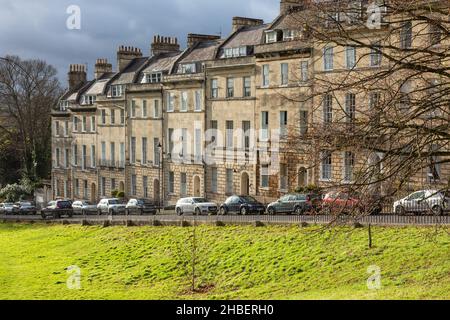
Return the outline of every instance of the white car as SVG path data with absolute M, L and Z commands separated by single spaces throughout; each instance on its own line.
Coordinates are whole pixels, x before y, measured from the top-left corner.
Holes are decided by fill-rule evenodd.
M 418 213 L 423 214 L 430 213 L 436 215 L 441 215 L 448 211 L 450 207 L 450 199 L 442 192 L 435 190 L 423 190 L 415 192 L 408 196 L 394 203 L 394 212 L 399 215 L 404 215 L 408 213 Z
M 207 214 L 205 215 L 213 214 L 217 214 L 218 210 L 218 204 L 211 202 L 206 199 L 197 197 L 191 197 L 187 198 L 180 199 L 177 203 L 175 210 L 176 210 L 177 215 L 190 214 L 198 215 Z
M 100 215 L 103 214 L 115 215 L 123 213 L 125 213 L 126 207 L 126 205 L 122 203 L 119 199 L 115 198 L 111 198 L 113 199 L 105 199 L 101 200 L 99 204 L 97 206 L 97 210 Z

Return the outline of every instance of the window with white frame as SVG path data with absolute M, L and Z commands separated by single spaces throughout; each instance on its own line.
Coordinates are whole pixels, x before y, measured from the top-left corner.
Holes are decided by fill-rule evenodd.
M 106 111 L 107 110 L 103 109 L 101 111 L 101 121 L 102 125 L 106 125 Z
M 160 143 L 160 142 L 159 138 L 154 138 L 153 151 L 154 149 L 154 161 L 153 159 L 154 165 L 159 167 L 161 162 Z
M 160 72 L 156 72 L 152 73 L 147 73 L 145 76 L 145 83 L 160 83 L 162 80 L 162 73 Z
M 91 132 L 96 132 L 96 118 L 95 116 L 91 116 Z
M 325 94 L 323 100 L 323 120 L 325 124 L 329 124 L 333 122 L 333 96 L 330 94 Z
M 301 81 L 304 82 L 310 81 L 309 80 L 309 65 L 308 61 L 301 61 L 300 64 L 300 73 Z
M 195 90 L 195 111 L 201 111 L 202 109 L 202 105 L 201 107 L 202 101 L 201 91 L 197 90 L 196 92 Z
M 347 46 L 346 49 L 346 67 L 347 69 L 351 69 L 355 68 L 356 64 L 356 48 L 353 46 Z
M 137 163 L 136 162 L 136 137 L 131 137 L 130 142 L 130 155 L 131 153 L 130 162 L 133 164 Z
M 175 175 L 173 171 L 169 172 L 168 190 L 170 194 L 174 194 L 175 190 Z
M 354 123 L 356 116 L 356 95 L 353 93 L 348 93 L 346 94 L 345 103 L 345 108 L 346 118 L 346 122 L 350 124 Z
M 156 119 L 160 118 L 160 100 L 155 99 L 153 102 L 153 117 Z
M 282 63 L 281 66 L 281 85 L 288 85 L 289 79 L 289 65 L 286 63 Z
M 382 59 L 382 52 L 381 43 L 379 42 L 375 42 L 377 43 L 372 44 L 372 47 L 370 51 L 370 66 L 373 67 L 377 67 L 381 65 Z
M 64 159 L 64 166 L 66 169 L 69 168 L 70 164 L 70 151 L 67 147 L 65 150 Z
M 113 97 L 121 97 L 123 94 L 123 86 L 121 85 L 112 85 L 110 89 L 111 95 Z
M 144 198 L 148 198 L 149 197 L 148 182 L 148 178 L 147 176 L 143 176 L 143 190 Z
M 65 120 L 67 121 L 64 121 L 64 137 L 68 137 L 69 135 L 69 121 Z
M 408 22 L 403 23 L 400 33 L 400 45 L 401 49 L 408 49 L 412 47 L 412 30 L 413 32 L 412 22 L 410 21 L 406 21 Z
M 94 105 L 96 101 L 96 96 L 92 95 L 84 95 L 82 96 L 82 100 L 81 104 L 84 105 Z
M 96 149 L 95 145 L 91 145 L 91 155 L 90 153 L 91 159 L 91 167 L 94 168 L 96 167 Z
M 59 137 L 60 133 L 60 125 L 59 121 L 55 121 L 55 136 L 58 137 Z
M 174 97 L 172 93 L 167 93 L 167 112 L 174 112 Z
M 355 162 L 355 158 L 354 153 L 350 152 L 345 152 L 344 155 L 344 174 L 343 172 L 345 182 L 352 182 L 353 180 L 353 175 Z
M 263 65 L 262 70 L 262 86 L 264 87 L 268 87 L 270 84 L 270 67 L 267 63 L 266 65 Z
M 144 137 L 142 139 L 142 146 L 141 144 L 142 150 L 141 149 L 142 156 L 142 165 L 147 165 L 148 159 L 148 152 L 147 139 L 148 138 Z
M 261 176 L 260 183 L 261 188 L 269 188 L 269 182 L 270 178 L 269 173 L 269 165 L 265 164 L 261 166 L 261 170 L 260 175 Z
M 130 112 L 131 110 L 130 114 L 131 118 L 135 118 L 136 116 L 136 102 L 137 101 L 133 100 L 131 102 L 131 108 Z
M 78 125 L 79 121 L 78 117 L 75 116 L 73 119 L 73 132 L 78 132 L 78 128 L 79 130 Z
M 234 122 L 232 121 L 226 121 L 226 145 L 227 149 L 232 149 L 234 146 Z
M 322 180 L 326 180 L 328 181 L 332 179 L 332 153 L 329 151 L 325 151 L 321 153 L 321 178 Z
M 219 89 L 218 88 L 218 79 L 212 79 L 211 82 L 211 98 L 215 99 L 218 98 Z
M 295 34 L 293 30 L 284 30 L 283 33 L 283 40 L 285 41 L 289 41 L 294 40 L 294 36 Z
M 73 164 L 76 168 L 78 165 L 78 145 L 74 144 L 72 148 L 73 148 L 73 153 L 72 151 L 73 159 Z
M 202 161 L 202 130 L 200 129 L 195 129 L 194 133 L 195 147 L 195 160 L 198 164 L 199 163 Z
M 230 98 L 234 97 L 234 78 L 227 78 L 227 98 Z
M 180 111 L 183 112 L 187 112 L 188 110 L 188 92 L 184 91 L 181 95 L 181 107 Z
M 116 153 L 115 142 L 111 142 L 110 145 L 110 156 L 111 166 L 115 166 L 116 157 Z
M 243 96 L 246 97 L 251 97 L 251 77 L 244 77 L 243 80 Z
M 105 177 L 101 177 L 101 195 L 102 197 L 106 196 L 106 179 Z
M 102 141 L 101 144 L 101 165 L 104 166 L 106 165 L 106 142 Z
M 61 100 L 59 105 L 60 107 L 60 111 L 67 111 L 67 110 L 69 107 L 69 101 L 65 100 Z
M 147 118 L 148 116 L 147 100 L 144 99 L 142 102 L 143 103 L 142 108 L 142 118 Z
M 116 120 L 114 119 L 116 119 L 115 115 L 116 111 L 115 113 L 116 110 L 115 109 L 111 109 L 110 112 L 111 112 L 110 121 L 111 125 L 115 125 Z
M 270 32 L 266 32 L 266 43 L 273 43 L 277 42 L 278 38 L 277 40 L 277 32 L 275 31 L 268 31 Z
M 181 64 L 180 67 L 180 73 L 185 74 L 189 74 L 196 73 L 196 64 L 194 63 L 189 63 L 187 64 Z
M 261 112 L 261 140 L 263 141 L 267 141 L 269 138 L 269 112 L 265 111 Z
M 286 111 L 280 111 L 280 135 L 282 136 L 286 136 L 287 134 L 288 116 L 288 112 Z
M 137 195 L 137 175 L 133 174 L 131 177 L 131 193 L 133 196 Z
M 124 109 L 120 109 L 120 119 L 121 125 L 124 125 L 125 123 L 125 111 Z
M 284 191 L 288 189 L 288 168 L 286 164 L 280 164 L 280 175 L 279 173 L 280 179 L 280 190 L 282 190 Z
M 334 66 L 334 48 L 330 46 L 328 46 L 323 49 L 323 57 L 324 67 L 324 71 L 329 71 L 333 70 Z
M 59 168 L 60 166 L 60 149 L 58 148 L 56 148 L 55 153 L 55 164 L 56 168 Z
M 85 132 L 83 133 L 87 132 L 87 118 L 88 117 L 84 116 L 82 118 L 82 132 Z
M 300 113 L 300 134 L 303 135 L 307 134 L 309 129 L 309 112 L 305 110 L 301 110 Z
M 121 142 L 123 143 L 120 143 L 120 167 L 123 168 L 125 167 L 125 143 Z
M 82 161 L 81 166 L 82 170 L 85 170 L 87 167 L 87 147 L 86 145 L 82 145 L 82 155 L 81 159 Z

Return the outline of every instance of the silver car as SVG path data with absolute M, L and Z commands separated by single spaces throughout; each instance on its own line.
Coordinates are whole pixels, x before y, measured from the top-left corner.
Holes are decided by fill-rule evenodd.
M 126 205 L 122 203 L 119 199 L 115 198 L 110 198 L 112 199 L 105 199 L 101 200 L 97 207 L 98 214 L 105 214 L 114 215 L 121 214 L 125 213 L 126 207 Z
M 79 214 L 83 215 L 90 214 L 96 214 L 97 212 L 97 205 L 91 203 L 88 201 L 82 200 L 80 201 L 75 201 L 72 206 L 73 208 L 74 214 Z
M 450 199 L 442 192 L 435 190 L 423 190 L 415 192 L 408 196 L 394 203 L 394 212 L 399 215 L 404 215 L 408 213 L 423 214 L 430 213 L 434 215 L 442 215 L 449 210 Z
M 187 198 L 180 199 L 177 203 L 175 210 L 176 210 L 177 215 L 190 214 L 198 215 L 207 214 L 205 215 L 213 214 L 217 214 L 218 210 L 218 204 L 211 202 L 206 199 L 198 197 L 191 197 Z
M 0 206 L 0 214 L 9 215 L 16 214 L 18 213 L 18 209 L 15 208 L 13 203 L 1 203 Z

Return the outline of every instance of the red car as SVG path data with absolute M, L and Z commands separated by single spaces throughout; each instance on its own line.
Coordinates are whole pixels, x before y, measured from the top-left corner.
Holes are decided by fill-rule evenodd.
M 359 213 L 360 209 L 360 200 L 354 197 L 353 197 L 346 193 L 342 192 L 329 192 L 324 198 L 322 202 L 322 209 L 325 214 L 338 214 L 345 213 L 347 214 L 357 212 L 355 213 Z

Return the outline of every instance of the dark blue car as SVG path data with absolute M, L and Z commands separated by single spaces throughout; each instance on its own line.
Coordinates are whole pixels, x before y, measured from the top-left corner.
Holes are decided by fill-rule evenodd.
M 232 196 L 227 199 L 220 207 L 220 215 L 235 214 L 245 215 L 252 214 L 264 214 L 266 209 L 264 205 L 251 196 Z

